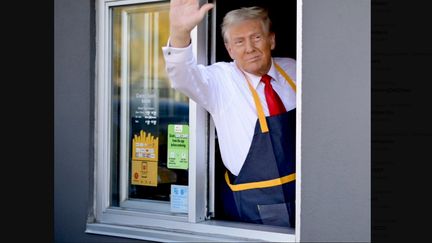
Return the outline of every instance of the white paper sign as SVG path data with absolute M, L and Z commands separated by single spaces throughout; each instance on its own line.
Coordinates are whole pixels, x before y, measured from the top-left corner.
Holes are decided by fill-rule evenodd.
M 175 184 L 171 185 L 171 212 L 175 212 L 186 213 L 188 212 L 188 186 L 178 185 L 173 185 Z

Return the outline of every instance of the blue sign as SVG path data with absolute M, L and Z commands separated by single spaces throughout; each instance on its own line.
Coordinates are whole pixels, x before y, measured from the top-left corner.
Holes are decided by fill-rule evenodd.
M 176 185 L 172 184 L 171 187 L 171 212 L 175 212 L 186 213 L 188 212 L 188 186 L 180 185 Z

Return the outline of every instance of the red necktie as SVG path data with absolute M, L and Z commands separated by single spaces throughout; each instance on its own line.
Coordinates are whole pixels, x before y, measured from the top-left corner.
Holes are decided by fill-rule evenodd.
M 270 116 L 281 114 L 281 113 L 286 112 L 286 110 L 279 96 L 275 91 L 272 86 L 270 82 L 272 78 L 268 75 L 266 74 L 261 77 L 261 81 L 265 84 L 264 91 L 266 100 L 269 110 Z

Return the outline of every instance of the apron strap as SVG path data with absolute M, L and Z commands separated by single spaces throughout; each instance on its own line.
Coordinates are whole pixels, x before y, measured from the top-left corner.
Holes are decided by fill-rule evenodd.
M 274 63 L 274 64 L 276 68 L 279 72 L 287 81 L 291 87 L 294 91 L 296 94 L 296 85 L 293 81 L 283 69 L 275 62 Z
M 244 72 L 242 72 L 246 79 L 250 90 L 252 93 L 256 108 L 257 109 L 258 117 L 259 120 L 262 133 L 266 133 L 269 131 L 261 103 L 258 95 L 256 91 L 252 86 L 249 79 Z
M 246 80 L 249 88 L 252 93 L 253 97 L 256 107 L 262 133 L 266 133 L 269 131 L 268 127 L 263 110 L 259 97 L 256 91 L 252 86 L 250 81 L 246 74 L 239 68 L 245 77 Z M 296 85 L 284 70 L 275 62 L 273 62 L 278 72 L 283 76 L 294 91 L 295 93 L 296 91 Z
M 263 188 L 278 186 L 295 180 L 296 174 L 297 173 L 293 173 L 286 176 L 274 179 L 261 181 L 257 182 L 251 182 L 247 183 L 235 184 L 236 185 L 231 184 L 228 173 L 226 170 L 225 175 L 225 181 L 232 191 L 240 191 L 252 189 Z

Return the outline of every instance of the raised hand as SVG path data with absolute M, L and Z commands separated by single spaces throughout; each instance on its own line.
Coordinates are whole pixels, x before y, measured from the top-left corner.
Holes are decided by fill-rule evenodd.
M 214 7 L 214 4 L 207 3 L 199 7 L 199 0 L 171 0 L 170 5 L 170 42 L 171 46 L 176 47 L 186 47 L 190 42 L 190 33 L 195 26 L 201 22 L 207 12 Z

